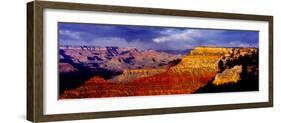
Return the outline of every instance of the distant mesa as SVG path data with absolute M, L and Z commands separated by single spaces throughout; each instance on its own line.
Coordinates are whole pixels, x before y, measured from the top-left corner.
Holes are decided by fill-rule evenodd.
M 71 64 L 67 63 L 59 63 L 59 69 L 60 67 L 59 72 L 62 73 L 66 73 L 77 72 L 78 70 L 78 69 L 73 67 Z
M 86 84 L 91 84 L 91 83 L 95 84 L 108 83 L 105 79 L 99 76 L 95 76 L 86 81 Z

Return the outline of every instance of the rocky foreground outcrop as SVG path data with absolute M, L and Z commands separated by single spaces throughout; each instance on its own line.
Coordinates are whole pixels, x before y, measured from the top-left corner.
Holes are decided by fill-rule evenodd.
M 61 99 L 78 98 L 114 97 L 119 96 L 139 96 L 156 95 L 179 94 L 202 93 L 206 92 L 247 91 L 258 90 L 258 48 L 230 48 L 208 47 L 196 47 L 187 55 L 183 58 L 171 64 L 170 67 L 158 69 L 157 68 L 141 69 L 138 70 L 134 69 L 127 69 L 122 74 L 106 80 L 99 76 L 95 76 L 90 79 L 83 85 L 75 89 L 65 91 L 60 97 Z
M 258 83 L 259 79 L 258 58 L 259 60 L 258 53 L 258 49 L 256 48 L 228 48 L 229 52 L 225 54 L 223 54 L 221 58 L 217 61 L 218 71 L 215 77 L 209 81 L 206 85 L 195 91 L 195 93 L 203 93 L 222 92 L 226 92 L 247 91 L 258 91 L 259 89 L 259 85 Z
M 237 65 L 230 69 L 226 69 L 221 73 L 217 73 L 213 82 L 212 83 L 217 86 L 225 84 L 233 83 L 237 83 L 240 79 L 241 80 L 240 74 L 242 73 L 242 65 Z

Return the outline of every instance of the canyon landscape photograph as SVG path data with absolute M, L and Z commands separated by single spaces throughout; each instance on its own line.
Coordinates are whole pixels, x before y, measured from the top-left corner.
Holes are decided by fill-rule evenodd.
M 148 26 L 136 25 L 90 24 L 92 23 L 74 23 L 58 22 L 58 73 L 59 77 L 58 82 L 59 87 L 58 90 L 59 99 L 103 98 L 110 97 L 144 96 L 163 95 L 186 94 L 225 93 L 238 92 L 259 91 L 259 51 L 258 47 L 259 41 L 259 32 L 252 30 L 236 30 L 175 27 Z

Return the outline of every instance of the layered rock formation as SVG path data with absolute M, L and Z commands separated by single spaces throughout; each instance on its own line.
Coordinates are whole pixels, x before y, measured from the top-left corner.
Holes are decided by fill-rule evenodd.
M 121 71 L 125 69 L 137 69 L 154 68 L 158 68 L 166 65 L 171 61 L 178 59 L 182 57 L 181 55 L 176 55 L 163 52 L 159 52 L 154 50 L 147 50 L 141 51 L 135 48 L 129 48 L 107 47 L 103 47 L 83 46 L 62 46 L 58 49 L 60 49 L 60 62 L 63 63 L 75 64 L 79 64 L 90 69 L 98 69 L 100 68 L 109 70 L 114 71 Z
M 184 94 L 208 92 L 233 91 L 242 91 L 257 90 L 259 86 L 255 84 L 258 80 L 258 48 L 230 48 L 208 47 L 196 47 L 187 55 L 180 60 L 175 60 L 169 63 L 168 67 L 149 68 L 139 69 L 126 69 L 119 75 L 107 79 L 95 76 L 90 79 L 84 84 L 78 88 L 71 90 L 64 91 L 64 92 L 60 97 L 61 99 L 76 98 L 110 97 L 123 96 L 167 95 L 168 94 Z M 236 86 L 230 89 L 228 88 L 234 85 L 239 85 L 238 90 Z
M 124 72 L 126 74 L 128 70 L 134 69 L 136 71 L 145 69 L 162 68 L 166 68 L 172 65 L 171 61 L 172 62 L 182 57 L 182 55 L 169 54 L 169 53 L 152 50 L 139 50 L 135 48 L 129 48 L 107 47 L 83 46 L 59 46 L 59 55 L 60 63 L 59 61 L 60 81 L 60 93 L 63 93 L 64 90 L 68 90 L 76 88 L 84 84 L 86 80 L 94 76 L 100 76 L 106 79 L 109 79 Z M 124 81 L 126 80 L 121 80 L 117 78 L 116 82 Z M 150 73 L 158 73 L 149 70 L 146 70 Z M 144 76 L 140 71 L 138 75 Z M 136 76 L 134 74 L 131 78 Z M 135 72 L 128 72 L 131 73 L 137 73 Z

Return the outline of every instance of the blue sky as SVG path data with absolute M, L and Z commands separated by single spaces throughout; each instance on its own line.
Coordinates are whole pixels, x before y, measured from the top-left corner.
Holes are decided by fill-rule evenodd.
M 94 24 L 72 23 L 58 23 L 59 39 L 59 45 L 79 45 L 106 46 L 131 47 L 135 47 L 142 50 L 148 49 L 169 50 L 180 50 L 191 49 L 197 46 L 207 46 L 230 47 L 258 47 L 259 35 L 258 31 L 232 30 L 225 30 L 203 29 L 186 28 L 168 27 L 137 26 L 127 25 L 110 25 Z

